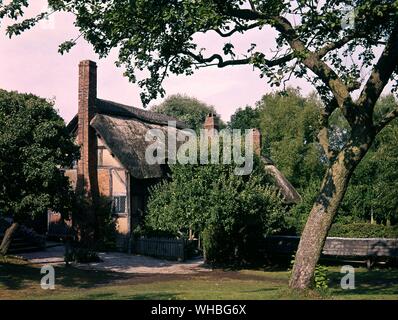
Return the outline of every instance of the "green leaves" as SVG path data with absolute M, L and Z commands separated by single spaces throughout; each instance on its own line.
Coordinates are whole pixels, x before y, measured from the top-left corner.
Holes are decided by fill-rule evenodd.
M 59 47 L 58 52 L 62 54 L 67 53 L 76 45 L 76 41 L 72 39 L 71 40 L 63 42 L 63 43 L 59 45 Z
M 151 230 L 166 231 L 179 236 L 187 236 L 189 228 L 197 235 L 203 236 L 204 248 L 207 252 L 206 259 L 212 261 L 243 261 L 247 258 L 257 256 L 258 263 L 258 244 L 266 234 L 278 232 L 286 228 L 286 212 L 279 195 L 271 185 L 270 180 L 264 173 L 261 165 L 257 163 L 255 170 L 250 176 L 235 176 L 234 171 L 234 165 L 172 165 L 172 181 L 163 182 L 152 189 L 148 205 L 148 214 L 145 221 L 146 227 Z
M 150 110 L 160 113 L 168 115 L 176 118 L 181 121 L 185 123 L 191 128 L 198 131 L 203 128 L 203 124 L 207 115 L 211 113 L 213 114 L 217 114 L 215 108 L 200 101 L 194 98 L 188 96 L 180 95 L 173 95 L 166 98 L 160 105 L 155 106 Z M 221 126 L 223 125 L 221 122 Z
M 72 162 L 77 156 L 78 150 L 68 133 L 64 123 L 51 104 L 45 100 L 32 95 L 0 90 L 0 213 L 12 215 L 16 220 L 21 221 L 42 213 L 51 208 L 65 214 L 71 207 L 72 195 L 68 179 L 64 175 L 60 168 L 70 166 Z
M 173 181 L 161 183 L 152 190 L 148 206 L 148 214 L 146 222 L 151 228 L 176 233 L 190 229 L 200 232 L 211 225 L 217 225 L 227 232 L 231 232 L 236 229 L 238 225 L 244 225 L 247 219 L 258 219 L 264 233 L 277 231 L 284 226 L 282 216 L 284 212 L 281 201 L 276 191 L 266 182 L 268 178 L 259 168 L 249 177 L 238 176 L 234 175 L 234 165 L 219 165 L 173 165 L 172 170 Z

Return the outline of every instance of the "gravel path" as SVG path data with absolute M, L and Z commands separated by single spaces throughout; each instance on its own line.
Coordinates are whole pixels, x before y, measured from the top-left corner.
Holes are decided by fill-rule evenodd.
M 170 261 L 144 256 L 115 252 L 111 252 L 107 253 L 99 253 L 99 256 L 102 262 L 83 264 L 73 264 L 75 267 L 86 270 L 90 270 L 109 271 L 130 274 L 192 274 L 211 271 L 211 269 L 206 267 L 203 262 L 203 259 L 196 259 L 183 262 Z M 64 264 L 64 246 L 49 247 L 44 251 L 21 254 L 19 255 L 33 264 L 50 264 L 57 265 Z

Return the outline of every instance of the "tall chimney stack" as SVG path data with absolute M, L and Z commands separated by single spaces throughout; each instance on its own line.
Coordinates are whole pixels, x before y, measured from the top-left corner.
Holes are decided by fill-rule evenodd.
M 258 128 L 254 128 L 252 129 L 253 143 L 253 150 L 255 154 L 259 156 L 261 155 L 262 143 L 262 136 L 260 131 Z
M 209 113 L 205 120 L 204 127 L 205 130 L 210 130 L 208 131 L 212 132 L 215 130 L 219 130 L 219 125 L 217 117 L 213 113 Z
M 98 195 L 97 168 L 97 138 L 94 129 L 89 125 L 96 113 L 95 106 L 97 95 L 97 66 L 95 62 L 87 60 L 80 62 L 79 67 L 78 112 L 78 143 L 80 146 L 80 160 L 78 161 L 77 172 L 78 181 L 77 182 L 77 188 L 83 195 L 88 196 L 93 199 Z

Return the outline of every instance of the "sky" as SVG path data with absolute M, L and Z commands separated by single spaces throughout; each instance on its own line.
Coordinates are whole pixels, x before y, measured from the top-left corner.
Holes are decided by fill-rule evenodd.
M 48 99 L 55 99 L 55 105 L 61 115 L 68 123 L 77 111 L 78 73 L 79 61 L 88 59 L 98 62 L 98 97 L 138 107 L 143 107 L 139 96 L 140 90 L 139 85 L 130 83 L 123 75 L 123 69 L 116 67 L 114 63 L 117 57 L 117 50 L 113 51 L 108 57 L 101 59 L 94 53 L 90 44 L 80 37 L 77 45 L 69 53 L 62 55 L 58 53 L 58 47 L 62 42 L 76 37 L 80 34 L 74 24 L 74 16 L 63 13 L 53 14 L 50 19 L 16 37 L 9 39 L 5 34 L 5 27 L 8 23 L 3 23 L 0 29 L 0 88 L 7 90 L 13 90 L 32 93 Z M 224 121 L 228 121 L 237 108 L 255 104 L 266 93 L 272 91 L 266 80 L 259 77 L 259 72 L 253 70 L 252 66 L 234 66 L 221 69 L 215 67 L 200 69 L 192 76 L 171 76 L 165 80 L 164 85 L 167 95 L 180 93 L 195 97 L 204 102 L 214 106 Z M 249 48 L 251 43 L 257 43 L 259 49 L 272 55 L 270 50 L 273 46 L 275 34 L 271 29 L 251 30 L 243 36 L 239 35 L 232 39 L 234 46 L 244 52 Z M 205 53 L 210 54 L 220 52 L 225 40 L 213 32 L 197 36 L 196 39 L 200 46 L 206 47 Z M 35 0 L 26 13 L 25 17 L 30 17 L 46 9 L 46 0 Z M 301 88 L 304 94 L 308 94 L 313 88 L 302 79 L 294 79 L 290 84 Z M 150 104 L 160 103 L 163 99 L 158 99 Z

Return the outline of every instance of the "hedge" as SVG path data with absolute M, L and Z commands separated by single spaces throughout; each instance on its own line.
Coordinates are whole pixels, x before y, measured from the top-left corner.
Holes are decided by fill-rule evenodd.
M 335 223 L 331 228 L 328 235 L 330 237 L 335 237 L 358 238 L 398 238 L 398 225 L 390 226 L 381 225 L 377 224 L 363 223 L 359 223 L 343 224 Z

